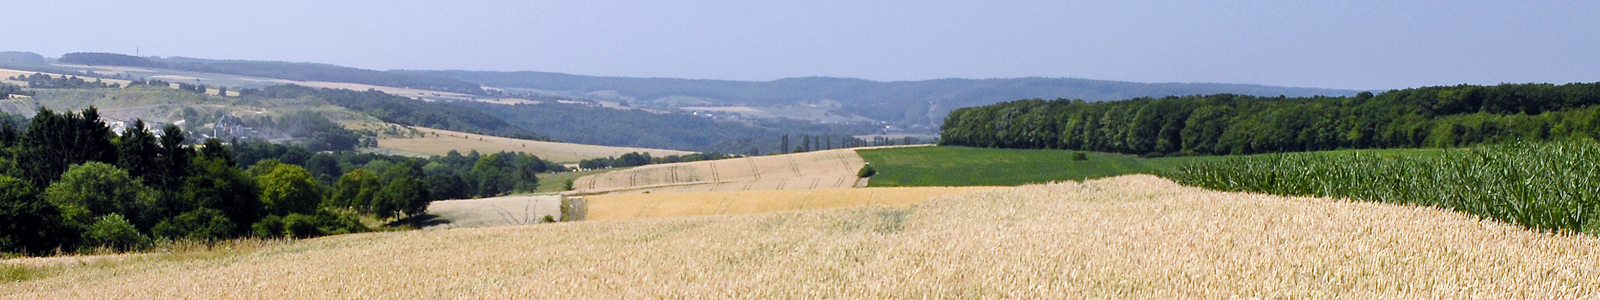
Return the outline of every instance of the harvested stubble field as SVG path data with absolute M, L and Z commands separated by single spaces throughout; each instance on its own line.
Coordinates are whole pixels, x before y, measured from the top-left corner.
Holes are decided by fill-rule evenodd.
M 692 192 L 850 188 L 859 187 L 857 173 L 866 163 L 853 149 L 835 149 L 800 153 L 642 166 L 620 171 L 592 175 L 579 178 L 574 183 L 573 194 L 672 192 Z
M 1584 235 L 1550 235 L 1434 208 L 1312 198 L 1204 191 L 1145 174 L 1088 181 L 1029 186 L 939 198 L 907 208 L 873 207 L 756 214 L 561 223 L 547 225 L 341 235 L 265 246 L 258 250 L 189 259 L 138 259 L 41 271 L 40 278 L 0 285 L 5 298 L 537 298 L 626 299 L 649 298 L 1216 298 L 1243 297 L 1330 298 L 1590 298 L 1600 295 L 1600 238 Z
M 463 154 L 474 150 L 486 154 L 501 152 L 525 152 L 553 162 L 575 162 L 585 159 L 619 156 L 631 152 L 649 153 L 653 156 L 684 155 L 693 153 L 688 151 L 657 149 L 590 145 L 516 139 L 421 127 L 406 127 L 421 132 L 422 136 L 399 138 L 383 138 L 378 141 L 379 148 L 424 155 L 444 155 L 453 149 Z
M 1001 187 L 890 187 L 884 188 L 784 190 L 754 190 L 710 192 L 648 193 L 612 194 L 585 196 L 587 211 L 586 220 L 672 217 L 707 215 L 756 213 L 778 211 L 873 206 L 885 206 L 904 207 L 938 196 L 963 194 L 979 191 L 999 189 Z
M 436 217 L 431 223 L 425 224 L 424 229 L 437 229 L 452 228 L 520 225 L 540 223 L 547 215 L 556 220 L 562 217 L 560 209 L 561 195 L 518 195 L 488 198 L 432 201 L 425 212 Z

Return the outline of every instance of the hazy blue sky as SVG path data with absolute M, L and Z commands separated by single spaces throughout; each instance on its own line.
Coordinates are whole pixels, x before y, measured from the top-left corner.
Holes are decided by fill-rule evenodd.
M 1226 1 L 961 1 L 646 1 L 630 2 L 590 1 L 533 2 L 515 1 L 159 1 L 7 1 L 3 5 L 3 50 L 30 51 L 53 57 L 69 52 L 92 51 L 163 56 L 319 62 L 373 69 L 531 70 L 591 75 L 759 80 L 806 76 L 852 77 L 879 80 L 914 80 L 940 78 L 1066 77 L 1147 82 L 1213 82 L 1337 88 L 1382 89 L 1433 85 L 1600 81 L 1600 1 Z

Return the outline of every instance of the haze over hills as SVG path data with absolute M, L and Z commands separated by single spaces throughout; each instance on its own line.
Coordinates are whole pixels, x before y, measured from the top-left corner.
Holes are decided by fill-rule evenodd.
M 144 78 L 224 88 L 235 91 L 289 84 L 360 91 L 371 89 L 408 99 L 425 100 L 438 107 L 427 111 L 477 110 L 480 117 L 499 119 L 514 126 L 499 131 L 525 133 L 516 137 L 539 135 L 562 141 L 612 146 L 659 148 L 728 153 L 777 152 L 782 146 L 781 135 L 808 136 L 841 144 L 843 137 L 873 133 L 934 135 L 947 114 L 954 109 L 1031 98 L 1100 101 L 1135 98 L 1228 93 L 1261 96 L 1348 96 L 1360 91 L 1209 83 L 1143 83 L 1065 78 L 953 79 L 883 82 L 860 79 L 823 77 L 789 78 L 763 82 L 747 81 L 589 76 L 542 72 L 520 72 L 395 70 L 379 71 L 316 63 L 136 56 L 107 53 L 69 53 L 55 59 L 28 52 L 0 52 L 0 68 L 127 80 Z M 395 115 L 406 110 L 374 107 L 362 108 L 391 119 L 429 119 L 417 116 Z M 468 130 L 476 133 L 498 135 L 492 131 Z
M 1351 96 L 1361 91 L 1353 90 L 1265 86 L 1259 85 L 1207 83 L 1143 83 L 1067 78 L 948 79 L 884 82 L 847 78 L 818 77 L 790 78 L 762 82 L 665 78 L 641 78 L 590 76 L 543 72 L 434 71 L 400 70 L 392 72 L 452 78 L 515 91 L 566 97 L 596 98 L 625 101 L 637 105 L 657 107 L 746 106 L 760 109 L 810 103 L 814 106 L 837 102 L 834 114 L 855 115 L 885 122 L 936 127 L 950 111 L 959 108 L 1032 98 L 1052 99 L 1059 98 L 1100 101 L 1136 98 L 1229 93 L 1259 96 Z

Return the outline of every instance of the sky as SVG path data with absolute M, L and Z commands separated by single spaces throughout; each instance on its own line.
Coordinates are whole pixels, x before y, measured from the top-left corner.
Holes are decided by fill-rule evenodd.
M 962 78 L 1061 77 L 1142 82 L 1200 82 L 1375 90 L 1436 85 L 1597 82 L 1600 72 L 1600 1 L 811 1 L 159 1 L 60 1 L 5 0 L 0 51 L 29 51 L 52 57 L 71 52 L 105 52 L 141 55 L 327 63 L 369 69 L 441 69 L 555 72 L 584 75 L 765 81 L 792 77 L 825 76 L 889 81 Z

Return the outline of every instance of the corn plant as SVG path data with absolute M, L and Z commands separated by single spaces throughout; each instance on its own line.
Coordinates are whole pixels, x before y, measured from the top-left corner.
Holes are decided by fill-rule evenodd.
M 1378 155 L 1367 152 L 1348 154 L 1305 153 L 1249 156 L 1184 165 L 1166 176 L 1182 184 L 1226 191 L 1245 191 L 1300 196 L 1345 197 L 1357 200 L 1442 207 L 1540 230 L 1566 232 L 1591 231 L 1600 225 L 1591 223 L 1600 200 L 1600 181 L 1595 180 L 1600 168 L 1600 143 L 1590 140 L 1555 142 L 1518 142 L 1461 150 L 1449 150 L 1437 155 L 1407 156 Z

